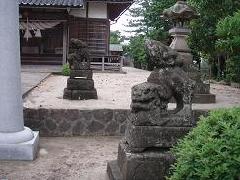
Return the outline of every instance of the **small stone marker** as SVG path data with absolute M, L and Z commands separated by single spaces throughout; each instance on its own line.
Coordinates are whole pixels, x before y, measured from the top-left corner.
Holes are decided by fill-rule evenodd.
M 69 58 L 68 58 L 70 69 L 70 77 L 67 81 L 67 87 L 64 91 L 64 95 L 63 98 L 65 99 L 76 100 L 80 100 L 97 99 L 97 92 L 95 88 L 94 87 L 94 82 L 92 78 L 93 74 L 93 73 L 90 67 L 90 59 L 88 50 L 86 44 L 80 40 L 76 39 L 71 39 L 70 46 Z

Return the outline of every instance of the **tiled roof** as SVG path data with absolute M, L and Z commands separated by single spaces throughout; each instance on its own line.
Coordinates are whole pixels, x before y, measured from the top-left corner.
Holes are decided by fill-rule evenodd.
M 19 0 L 19 4 L 22 5 L 39 6 L 57 6 L 78 7 L 82 7 L 84 2 L 82 1 L 84 0 Z
M 133 3 L 134 0 L 86 0 L 90 2 L 92 1 L 97 2 L 103 2 L 116 3 L 129 3 L 129 2 Z

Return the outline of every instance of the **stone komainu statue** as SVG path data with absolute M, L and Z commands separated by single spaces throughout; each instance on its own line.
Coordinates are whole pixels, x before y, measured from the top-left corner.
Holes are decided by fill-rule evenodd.
M 182 69 L 183 61 L 181 56 L 174 50 L 158 41 L 151 40 L 147 40 L 145 44 L 148 57 L 151 62 L 155 66 L 155 70 L 149 75 L 147 82 L 137 85 L 132 88 L 132 102 L 131 107 L 133 112 L 146 111 L 154 110 L 158 109 L 162 113 L 168 113 L 166 112 L 176 113 L 183 109 L 184 104 L 191 104 L 193 91 L 194 87 L 194 83 Z M 173 97 L 176 102 L 176 109 L 173 111 L 167 111 L 168 104 Z
M 97 92 L 95 88 L 94 89 L 93 73 L 90 66 L 91 65 L 90 58 L 90 53 L 89 53 L 87 45 L 82 41 L 78 39 L 71 39 L 69 52 L 68 59 L 70 70 L 70 76 L 67 81 L 67 88 L 64 89 L 64 93 L 63 98 L 65 99 L 76 100 L 80 100 L 97 99 Z
M 168 173 L 170 165 L 174 162 L 174 158 L 169 151 L 169 148 L 176 144 L 179 139 L 184 137 L 191 129 L 194 123 L 193 114 L 191 108 L 192 93 L 194 87 L 194 83 L 188 76 L 181 67 L 183 61 L 177 52 L 157 41 L 152 41 L 148 40 L 146 43 L 146 49 L 151 63 L 155 65 L 155 69 L 151 74 L 146 82 L 137 85 L 132 88 L 132 101 L 131 108 L 132 110 L 127 119 L 127 126 L 123 140 L 119 144 L 118 157 L 117 161 L 113 161 L 108 164 L 108 171 L 109 177 L 119 177 L 117 178 L 109 178 L 112 179 L 137 180 L 163 180 Z M 168 110 L 168 104 L 173 97 L 175 99 L 177 106 L 175 110 Z
M 70 44 L 69 51 L 69 55 L 68 60 L 70 67 L 70 69 L 75 70 L 79 70 L 90 69 L 90 54 L 87 47 L 86 43 L 78 39 L 71 39 Z

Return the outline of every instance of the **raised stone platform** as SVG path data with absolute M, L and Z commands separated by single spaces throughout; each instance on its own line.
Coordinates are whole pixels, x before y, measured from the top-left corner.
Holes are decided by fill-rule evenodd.
M 206 84 L 201 81 L 199 82 L 197 82 L 195 88 L 193 99 L 193 103 L 202 104 L 211 104 L 216 103 L 216 95 L 211 93 L 210 92 L 210 84 Z
M 193 103 L 204 104 L 209 104 L 216 103 L 216 95 L 212 94 L 195 94 L 193 98 Z
M 67 77 L 61 76 L 51 76 L 31 92 L 28 95 L 24 100 L 24 110 L 26 126 L 30 127 L 35 130 L 40 130 L 41 135 L 46 136 L 62 136 L 95 135 L 123 135 L 125 130 L 125 121 L 130 112 L 130 107 L 131 87 L 146 80 L 150 73 L 150 72 L 133 68 L 124 67 L 123 69 L 127 74 L 101 73 L 94 73 L 93 76 L 95 86 L 98 91 L 98 100 L 72 101 L 61 98 L 67 82 Z M 215 84 L 211 84 L 211 92 L 217 95 L 215 104 L 193 104 L 193 110 L 195 118 L 199 117 L 203 113 L 205 113 L 209 110 L 219 108 L 240 106 L 240 89 L 235 89 L 228 86 L 224 86 Z M 175 104 L 170 104 L 169 109 L 174 108 Z

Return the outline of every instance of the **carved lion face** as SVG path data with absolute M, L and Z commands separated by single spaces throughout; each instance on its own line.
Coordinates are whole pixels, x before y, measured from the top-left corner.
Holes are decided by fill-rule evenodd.
M 167 109 L 167 106 L 168 102 L 161 99 L 159 92 L 162 90 L 162 87 L 156 84 L 145 82 L 146 83 L 139 84 L 133 87 L 132 90 L 132 102 L 131 107 L 132 111 L 136 112 L 140 111 L 144 111 L 151 110 L 159 108 L 159 110 Z

